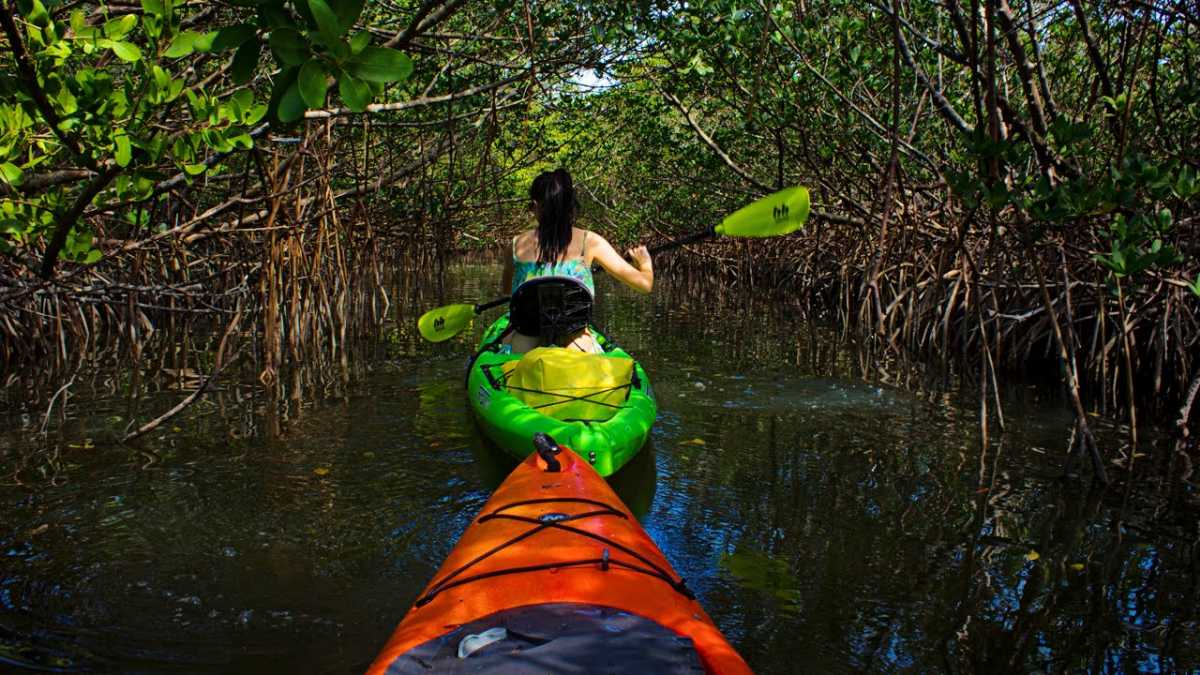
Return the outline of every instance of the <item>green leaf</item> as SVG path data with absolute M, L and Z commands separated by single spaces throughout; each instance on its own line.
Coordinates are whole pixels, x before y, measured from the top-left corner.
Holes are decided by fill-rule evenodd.
M 328 50 L 332 56 L 333 60 L 338 63 L 342 63 L 351 57 L 352 53 L 349 45 L 347 41 L 343 39 L 337 39 L 331 44 L 327 45 Z
M 337 16 L 324 0 L 307 0 L 308 7 L 314 17 L 320 34 L 328 46 L 333 45 L 345 31 L 341 26 Z
M 231 135 L 227 140 L 235 147 L 240 147 L 244 149 L 248 149 L 253 148 L 254 142 L 251 136 L 245 133 Z
M 243 43 L 238 49 L 233 58 L 230 71 L 233 82 L 237 84 L 244 84 L 251 79 L 258 64 L 261 51 L 261 41 L 256 37 Z
M 202 163 L 196 164 L 187 164 L 184 166 L 184 170 L 187 175 L 194 176 L 198 175 L 204 172 L 207 168 L 206 164 Z
M 141 0 L 141 5 L 145 13 L 157 16 L 161 16 L 165 14 L 165 7 L 162 0 Z
M 700 53 L 696 53 L 689 63 L 689 69 L 701 76 L 705 76 L 713 72 L 713 68 L 706 63 Z
M 205 143 L 212 149 L 219 153 L 225 153 L 232 150 L 233 146 L 220 130 L 210 128 L 202 131 L 202 137 Z
M 365 4 L 365 0 L 333 0 L 333 9 L 337 16 L 340 27 L 340 34 L 347 32 L 354 24 L 363 11 Z
M 137 16 L 133 14 L 128 14 L 120 18 L 107 21 L 103 26 L 103 32 L 106 37 L 115 40 L 119 40 L 128 34 L 137 24 Z
M 234 118 L 240 122 L 246 113 L 253 105 L 253 92 L 248 89 L 242 89 L 231 95 L 228 100 L 229 105 L 234 114 Z
M 258 5 L 258 16 L 260 24 L 273 30 L 285 27 L 294 29 L 297 27 L 289 12 L 285 10 L 283 4 L 266 3 Z
M 18 8 L 28 21 L 37 26 L 44 27 L 50 22 L 50 18 L 44 4 L 38 0 L 26 0 L 17 3 Z
M 194 31 L 183 31 L 174 37 L 164 53 L 164 56 L 168 58 L 178 58 L 189 55 L 196 49 L 195 45 L 197 40 L 201 38 L 201 34 Z
M 299 120 L 303 115 L 306 109 L 304 100 L 299 90 L 298 82 L 293 82 L 284 92 L 279 100 L 278 111 L 278 119 L 282 122 L 287 123 Z
M 16 186 L 20 185 L 23 180 L 23 173 L 19 167 L 12 163 L 8 162 L 0 163 L 0 174 L 9 185 Z
M 146 154 L 150 162 L 156 162 L 162 158 L 166 143 L 166 134 L 153 134 L 149 139 L 132 138 L 131 141 L 134 147 L 142 149 Z
M 310 53 L 309 45 L 299 32 L 292 28 L 276 28 L 270 35 L 269 44 L 273 52 L 282 64 L 288 66 L 300 66 L 308 60 Z
M 295 82 L 298 74 L 299 68 L 293 67 L 282 71 L 273 81 L 271 95 L 268 104 L 268 109 L 267 116 L 273 121 L 279 121 L 279 106 L 284 95 L 287 91 Z
M 217 31 L 210 31 L 198 35 L 194 42 L 194 47 L 196 51 L 205 52 L 211 51 L 212 45 L 217 35 Z
M 1160 232 L 1165 232 L 1170 229 L 1172 221 L 1172 215 L 1169 209 L 1163 208 L 1157 213 L 1157 225 Z
M 114 138 L 115 148 L 115 160 L 119 167 L 124 167 L 128 166 L 132 158 L 132 149 L 128 135 L 122 131 L 117 134 Z
M 268 105 L 260 104 L 249 109 L 242 117 L 242 124 L 251 125 L 255 124 L 265 117 L 269 109 Z
M 212 51 L 223 51 L 235 48 L 240 46 L 255 36 L 257 30 L 254 24 L 247 23 L 244 23 L 224 28 L 219 31 L 213 40 L 212 45 Z
M 161 67 L 157 65 L 154 65 L 151 70 L 154 81 L 157 87 L 161 90 L 165 91 L 169 89 L 171 78 L 169 74 Z
M 128 62 L 135 62 L 141 59 L 141 51 L 137 46 L 130 42 L 118 41 L 110 43 L 109 48 L 122 60 Z
M 346 107 L 354 112 L 364 112 L 371 100 L 372 94 L 368 85 L 348 74 L 343 73 L 338 79 L 339 96 Z
M 309 108 L 320 108 L 324 106 L 327 89 L 327 73 L 321 61 L 315 58 L 310 60 L 301 67 L 298 77 L 298 85 L 301 96 Z
M 1176 195 L 1183 199 L 1189 199 L 1196 191 L 1195 173 L 1191 171 L 1189 167 L 1184 164 L 1180 171 L 1173 189 Z
M 97 37 L 99 33 L 98 29 L 86 23 L 86 16 L 82 10 L 77 9 L 72 12 L 69 20 L 72 32 L 75 38 L 80 39 L 91 39 Z
M 102 256 L 102 252 L 98 249 L 92 248 L 81 261 L 85 264 L 92 264 L 100 260 Z
M 380 47 L 366 47 L 346 65 L 346 70 L 355 77 L 364 81 L 382 83 L 404 81 L 412 72 L 412 61 L 408 56 L 395 49 Z
M 360 31 L 353 36 L 349 42 L 351 53 L 356 55 L 369 45 L 370 41 L 370 33 L 367 31 Z
M 54 97 L 54 100 L 59 104 L 62 115 L 71 115 L 78 110 L 77 100 L 71 91 L 64 85 Z

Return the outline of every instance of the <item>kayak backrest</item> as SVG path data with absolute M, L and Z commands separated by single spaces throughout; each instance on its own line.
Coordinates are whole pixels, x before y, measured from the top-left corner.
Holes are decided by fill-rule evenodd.
M 515 330 L 523 335 L 540 337 L 545 344 L 556 344 L 560 338 L 572 335 L 586 327 L 591 320 L 594 301 L 592 293 L 581 281 L 569 276 L 544 276 L 530 279 L 519 286 L 513 294 L 510 303 L 510 320 Z

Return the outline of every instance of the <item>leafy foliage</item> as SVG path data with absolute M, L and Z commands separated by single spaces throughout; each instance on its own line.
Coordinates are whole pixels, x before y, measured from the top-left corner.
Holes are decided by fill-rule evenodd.
M 63 258 L 88 264 L 101 259 L 89 224 L 70 215 L 76 206 L 85 214 L 135 204 L 130 230 L 167 225 L 147 222 L 155 204 L 166 199 L 159 186 L 175 172 L 185 178 L 228 171 L 231 152 L 253 149 L 268 120 L 276 126 L 299 120 L 307 110 L 325 107 L 328 84 L 334 80 L 346 106 L 359 112 L 390 83 L 403 82 L 412 71 L 411 59 L 395 49 L 370 45 L 368 32 L 347 36 L 365 6 L 357 0 L 246 3 L 254 13 L 223 16 L 227 25 L 200 31 L 200 20 L 210 13 L 172 0 L 143 0 L 138 12 L 102 3 L 74 3 L 52 12 L 39 0 L 19 2 L 20 39 L 33 79 L 8 71 L 0 91 L 0 176 L 10 189 L 22 192 L 22 198 L 4 201 L 0 245 L 6 252 L 64 230 Z M 103 183 L 89 192 L 86 182 L 53 182 L 67 171 Z M 264 46 L 269 46 L 276 63 L 260 61 Z M 34 189 L 26 182 L 31 174 L 39 176 Z M 275 81 L 268 99 L 265 81 Z

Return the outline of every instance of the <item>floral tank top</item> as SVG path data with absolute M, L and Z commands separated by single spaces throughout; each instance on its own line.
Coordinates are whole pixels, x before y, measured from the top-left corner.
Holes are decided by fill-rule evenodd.
M 522 261 L 517 258 L 516 249 L 516 237 L 513 241 L 513 265 L 514 271 L 511 291 L 515 292 L 520 285 L 532 278 L 551 276 L 563 276 L 573 278 L 581 282 L 595 296 L 594 279 L 590 266 L 585 263 L 587 234 L 585 230 L 582 250 L 584 257 L 566 260 L 554 263 L 543 263 L 535 261 Z

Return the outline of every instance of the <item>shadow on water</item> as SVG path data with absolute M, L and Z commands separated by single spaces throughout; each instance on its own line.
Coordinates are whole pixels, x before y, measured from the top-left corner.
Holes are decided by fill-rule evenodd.
M 1190 671 L 1200 667 L 1200 562 L 1196 487 L 1155 479 L 1157 465 L 1148 460 L 1132 489 L 1099 492 L 1060 477 L 1072 419 L 1056 392 L 1012 383 L 1004 389 L 1008 430 L 980 449 L 974 391 L 947 374 L 869 356 L 820 323 L 801 323 L 790 308 L 753 300 L 755 293 L 667 275 L 651 297 L 634 296 L 601 279 L 599 321 L 647 368 L 661 408 L 648 446 L 610 482 L 756 671 Z M 114 442 L 132 420 L 142 423 L 178 404 L 209 366 L 213 343 L 202 335 L 147 344 L 136 367 L 110 353 L 78 370 L 73 385 L 10 378 L 0 405 L 0 671 L 347 673 L 364 668 L 515 460 L 487 445 L 472 422 L 461 388 L 465 360 L 486 321 L 445 344 L 423 344 L 411 326 L 416 314 L 437 303 L 492 297 L 498 271 L 490 265 L 456 267 L 445 285 L 397 285 L 391 293 L 394 316 L 379 339 L 285 373 L 266 390 L 251 363 L 231 370 L 210 395 L 132 445 Z M 1120 444 L 1123 430 L 1096 420 L 1103 443 Z M 1151 434 L 1143 450 L 1156 457 Z

